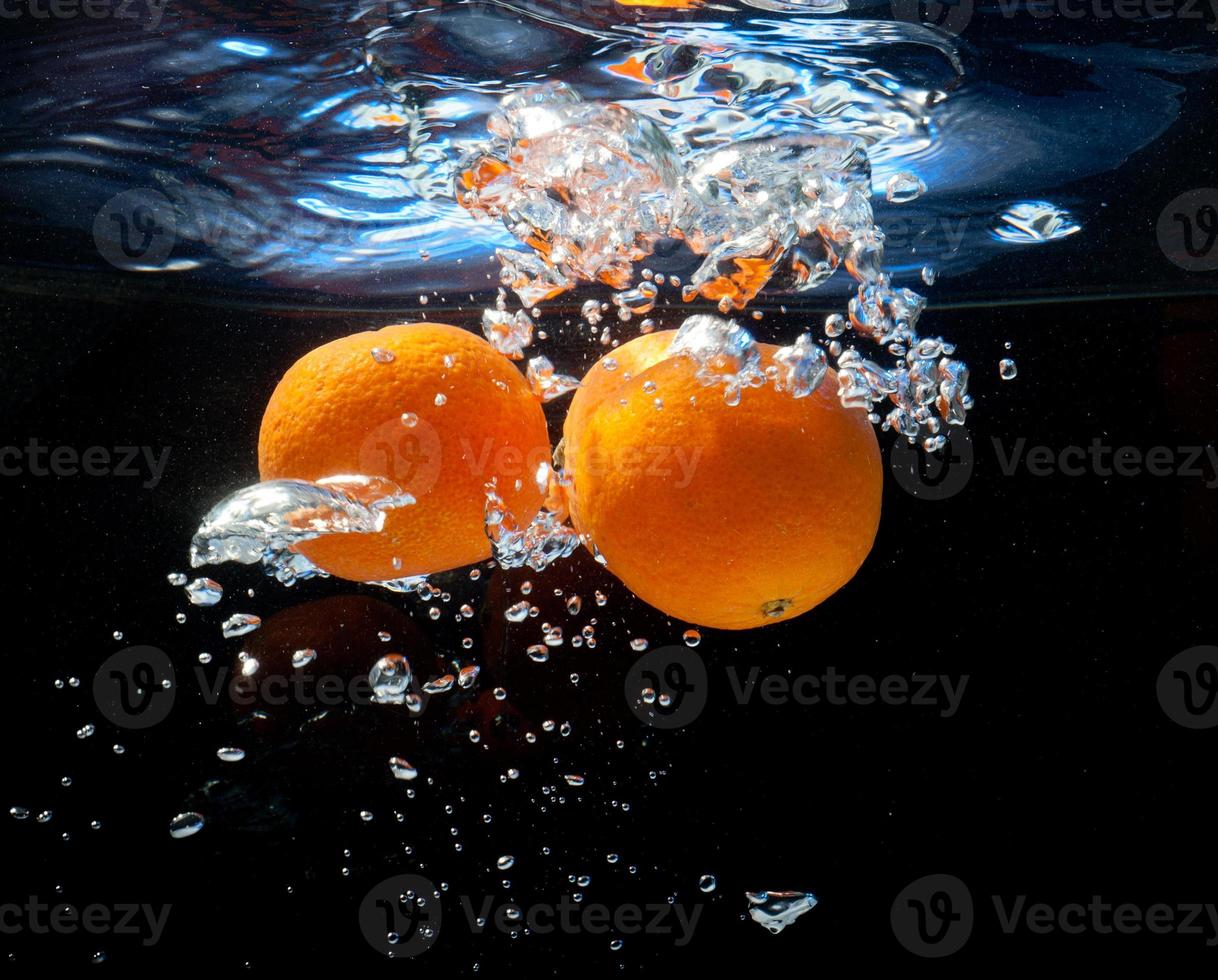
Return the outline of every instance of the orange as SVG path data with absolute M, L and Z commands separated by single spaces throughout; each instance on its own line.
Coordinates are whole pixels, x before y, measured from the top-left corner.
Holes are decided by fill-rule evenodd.
M 676 331 L 668 330 L 638 336 L 601 358 L 586 374 L 574 394 L 564 422 L 564 447 L 582 429 L 584 417 L 594 409 L 623 383 L 668 356 L 668 351 Z
M 573 524 L 613 573 L 642 599 L 677 619 L 713 628 L 746 629 L 789 619 L 817 605 L 852 579 L 872 547 L 880 516 L 882 473 L 878 441 L 864 411 L 842 407 L 833 370 L 813 394 L 798 399 L 770 384 L 744 390 L 738 405 L 727 405 L 721 385 L 703 387 L 696 378 L 697 362 L 685 355 L 665 356 L 673 331 L 637 337 L 594 365 L 574 399 L 565 426 L 565 466 L 572 482 L 569 493 Z M 772 364 L 776 346 L 760 344 L 763 368 Z M 616 370 L 605 371 L 606 359 L 617 361 Z
M 507 507 L 525 524 L 535 515 L 543 498 L 534 478 L 539 465 L 549 460 L 549 441 L 543 410 L 518 369 L 481 337 L 450 325 L 416 322 L 343 337 L 310 351 L 289 369 L 275 389 L 264 413 L 258 444 L 261 479 L 291 478 L 309 480 L 348 474 L 388 478 L 416 498 L 416 504 L 388 511 L 383 531 L 375 534 L 332 534 L 302 544 L 299 551 L 330 574 L 357 581 L 379 581 L 448 570 L 490 557 L 491 549 L 484 528 L 485 483 L 494 478 Z

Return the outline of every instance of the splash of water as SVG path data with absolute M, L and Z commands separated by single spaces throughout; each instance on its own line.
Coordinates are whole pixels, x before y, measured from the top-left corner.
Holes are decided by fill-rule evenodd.
M 228 496 L 207 513 L 189 546 L 191 567 L 233 561 L 243 564 L 262 563 L 267 573 L 285 584 L 324 573 L 294 549 L 300 544 L 327 534 L 380 532 L 388 511 L 413 504 L 415 499 L 389 480 L 354 475 L 332 477 L 314 482 L 299 480 L 273 480 L 246 487 Z
M 543 462 L 536 475 L 538 485 L 545 495 L 544 507 L 523 527 L 506 506 L 493 481 L 486 486 L 485 525 L 497 562 L 505 569 L 527 567 L 540 572 L 557 560 L 570 556 L 580 544 L 580 535 L 566 523 L 565 487 L 566 477 Z
M 797 918 L 818 905 L 818 900 L 813 894 L 794 891 L 762 891 L 745 893 L 749 904 L 748 913 L 750 918 L 764 927 L 773 934 L 778 934 L 794 922 Z
M 550 82 L 507 96 L 486 124 L 492 138 L 476 146 L 458 167 L 457 200 L 476 216 L 497 220 L 533 252 L 501 253 L 501 281 L 527 303 L 541 302 L 582 282 L 602 282 L 622 291 L 613 297 L 624 315 L 651 309 L 657 290 L 648 277 L 633 290 L 634 266 L 666 239 L 677 239 L 705 259 L 681 292 L 685 302 L 700 297 L 717 302 L 721 312 L 743 308 L 769 284 L 800 293 L 821 286 L 842 266 L 858 285 L 848 307 L 850 329 L 895 359 L 886 366 L 835 343 L 841 403 L 873 414 L 878 402 L 892 403 L 882 425 L 931 450 L 944 444 L 943 424 L 962 424 L 971 405 L 966 365 L 949 357 L 954 348 L 939 337 L 921 338 L 917 327 L 926 299 L 911 289 L 894 287 L 884 268 L 884 236 L 871 207 L 871 167 L 864 141 L 848 134 L 810 134 L 758 137 L 724 147 L 680 150 L 659 124 L 618 103 L 585 101 L 567 84 Z M 696 315 L 682 326 L 673 350 L 696 357 L 702 383 L 724 382 L 726 399 L 734 405 L 742 388 L 766 382 L 750 335 L 732 322 Z M 820 383 L 827 360 L 809 337 L 801 338 L 780 357 L 783 384 L 806 395 Z M 901 174 L 891 197 L 912 199 L 921 186 L 919 179 Z M 486 312 L 489 319 L 511 322 L 506 313 Z

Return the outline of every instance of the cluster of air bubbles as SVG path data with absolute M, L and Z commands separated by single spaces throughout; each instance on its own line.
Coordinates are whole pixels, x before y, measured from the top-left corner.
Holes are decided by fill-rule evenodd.
M 555 561 L 570 556 L 580 544 L 579 534 L 566 523 L 565 496 L 562 483 L 566 478 L 546 462 L 539 467 L 537 481 L 546 498 L 542 509 L 526 524 L 522 525 L 508 508 L 493 481 L 486 486 L 485 525 L 487 534 L 491 542 L 495 559 L 505 569 L 528 567 L 540 572 Z
M 535 325 L 531 317 L 523 310 L 519 310 L 512 314 L 503 309 L 485 309 L 482 318 L 482 329 L 485 337 L 496 350 L 513 360 L 521 360 L 524 355 L 524 349 L 532 344 Z
M 710 299 L 723 314 L 744 308 L 767 284 L 792 293 L 816 288 L 842 267 L 858 282 L 846 318 L 825 324 L 843 405 L 859 408 L 909 440 L 933 449 L 944 443 L 943 426 L 962 424 L 971 403 L 966 365 L 951 358 L 952 344 L 916 331 L 926 300 L 912 289 L 895 287 L 883 269 L 884 239 L 871 206 L 871 169 L 863 141 L 852 136 L 817 134 L 772 136 L 701 149 L 674 145 L 660 124 L 618 103 L 586 101 L 564 83 L 551 82 L 515 92 L 487 120 L 491 138 L 475 147 L 458 166 L 458 201 L 475 215 L 499 220 L 532 252 L 499 252 L 502 282 L 528 307 L 589 281 L 610 285 L 620 320 L 651 311 L 665 277 L 651 274 L 634 283 L 634 266 L 664 241 L 679 240 L 704 261 L 681 288 L 682 300 Z M 730 404 L 748 387 L 769 381 L 799 397 L 813 393 L 830 367 L 827 354 L 806 332 L 782 350 L 767 373 L 747 332 L 732 322 L 692 316 L 683 327 L 679 348 L 700 360 L 700 380 L 722 384 Z M 483 329 L 508 356 L 521 356 L 515 315 L 487 310 Z M 896 205 L 914 200 L 927 189 L 919 176 L 901 171 L 887 180 L 886 199 Z M 848 329 L 892 358 L 883 363 L 840 340 Z M 600 323 L 607 305 L 589 298 L 580 311 L 590 326 Z M 882 403 L 890 406 L 881 418 L 876 409 Z
M 571 376 L 556 373 L 553 364 L 544 355 L 530 358 L 527 365 L 526 378 L 532 394 L 543 402 L 549 402 L 579 387 L 580 383 L 578 379 Z

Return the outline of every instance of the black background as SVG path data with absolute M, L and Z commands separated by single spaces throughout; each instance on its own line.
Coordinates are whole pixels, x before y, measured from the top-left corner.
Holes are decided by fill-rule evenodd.
M 947 500 L 915 499 L 886 471 L 884 516 L 875 549 L 856 580 L 808 616 L 744 635 L 706 630 L 699 650 L 712 670 L 708 704 L 698 721 L 676 732 L 651 732 L 628 712 L 621 689 L 632 635 L 674 644 L 686 627 L 640 605 L 584 555 L 532 578 L 542 619 L 566 621 L 555 587 L 586 597 L 603 588 L 597 650 L 561 648 L 545 666 L 522 655 L 539 634 L 537 620 L 504 630 L 502 582 L 519 587 L 521 572 L 444 580 L 455 605 L 488 591 L 472 631 L 426 619 L 421 602 L 329 580 L 285 590 L 252 570 L 220 569 L 228 594 L 216 610 L 193 610 L 164 576 L 185 567 L 186 544 L 206 506 L 255 477 L 253 445 L 263 403 L 282 369 L 318 341 L 385 319 L 382 315 L 219 314 L 215 308 L 131 302 L 112 306 L 12 295 L 6 301 L 10 363 L 21 365 L 7 394 L 4 444 L 171 446 L 170 464 L 155 489 L 116 477 L 5 477 L 10 546 L 3 570 L 11 707 L 3 713 L 5 804 L 55 811 L 49 824 L 4 819 L 5 894 L 77 902 L 173 904 L 164 940 L 150 949 L 120 938 L 5 936 L 18 964 L 83 963 L 99 948 L 113 965 L 373 965 L 378 956 L 360 937 L 356 910 L 363 893 L 389 874 L 418 871 L 459 894 L 551 902 L 575 889 L 566 876 L 590 873 L 586 902 L 698 902 L 701 874 L 718 877 L 690 946 L 676 949 L 670 937 L 631 937 L 613 954 L 607 936 L 471 937 L 457 901 L 447 898 L 441 940 L 407 969 L 436 973 L 535 969 L 549 975 L 768 964 L 915 963 L 893 938 L 887 915 L 897 892 L 922 874 L 955 873 L 971 888 L 978 911 L 973 936 L 951 965 L 1075 955 L 1104 960 L 1208 958 L 1204 937 L 1002 934 L 988 895 L 1047 901 L 1209 902 L 1215 897 L 1210 792 L 1213 734 L 1173 724 L 1156 701 L 1155 679 L 1169 656 L 1214 638 L 1214 477 L 1004 475 L 992 440 L 1048 445 L 1185 446 L 1213 444 L 1214 302 L 1197 299 L 933 312 L 976 366 L 975 467 L 964 489 Z M 242 642 L 220 640 L 218 619 L 238 609 L 263 615 L 321 598 L 313 623 L 347 622 L 352 676 L 385 649 L 370 632 L 389 627 L 420 671 L 469 632 L 484 667 L 478 692 L 503 684 L 511 693 L 500 725 L 479 718 L 472 695 L 449 695 L 415 723 L 389 708 L 346 708 L 307 726 L 300 708 L 270 709 L 262 720 L 225 702 L 208 706 L 192 677 L 182 681 L 171 719 L 147 732 L 123 732 L 100 717 L 89 693 L 92 673 L 108 654 L 134 642 L 159 645 L 185 674 L 202 648 L 229 665 Z M 779 673 L 968 674 L 959 713 L 948 719 L 923 706 L 736 705 L 723 666 Z M 742 919 L 745 889 L 813 890 L 822 903 L 778 937 Z M 401 753 L 419 766 L 418 798 L 405 801 L 384 760 Z M 208 816 L 204 831 L 184 841 L 168 837 L 169 818 L 191 808 Z M 574 770 L 589 778 L 557 805 L 540 792 Z M 1015 382 L 1000 383 L 994 366 L 1008 340 L 1022 367 Z M 243 763 L 219 763 L 214 750 L 231 743 L 248 750 Z M 570 738 L 537 730 L 545 718 L 573 723 Z M 473 747 L 464 735 L 473 724 L 494 735 Z M 502 852 L 518 856 L 506 876 L 492 866 Z M 334 598 L 369 595 L 373 611 Z M 512 765 L 523 775 L 506 786 L 497 777 Z M 72 676 L 82 685 L 55 690 L 52 680 Z M 518 727 L 539 732 L 536 746 L 523 743 Z
M 169 447 L 165 478 L 152 489 L 121 477 L 0 476 L 6 537 L 0 569 L 5 659 L 0 805 L 55 813 L 45 825 L 0 814 L 0 901 L 172 904 L 160 944 L 109 936 L 0 934 L 0 968 L 87 966 L 99 949 L 107 967 L 142 972 L 196 967 L 408 970 L 419 975 L 647 975 L 674 970 L 841 970 L 864 965 L 964 970 L 1058 962 L 1203 967 L 1218 955 L 1203 936 L 1003 933 L 991 899 L 1149 905 L 1218 902 L 1212 794 L 1216 731 L 1190 731 L 1170 721 L 1156 698 L 1156 677 L 1172 655 L 1216 638 L 1217 475 L 1159 477 L 1004 473 L 993 443 L 1051 446 L 1213 447 L 1218 354 L 1213 274 L 1180 275 L 1158 251 L 1153 226 L 1163 204 L 1185 189 L 1214 185 L 1212 99 L 1200 86 L 1186 99 L 1180 122 L 1104 187 L 1112 205 L 1079 236 L 935 288 L 923 327 L 953 339 L 974 371 L 973 474 L 949 500 L 917 499 L 886 470 L 883 520 L 873 554 L 850 585 L 801 619 L 743 635 L 704 630 L 699 651 L 711 670 L 708 704 L 697 721 L 673 733 L 648 730 L 628 711 L 622 691 L 634 637 L 675 644 L 687 627 L 643 606 L 583 553 L 543 574 L 488 572 L 475 586 L 461 573 L 437 581 L 479 612 L 467 627 L 430 620 L 421 601 L 330 580 L 283 589 L 251 569 L 220 568 L 227 598 L 213 611 L 193 609 L 165 575 L 186 568 L 188 539 L 210 504 L 257 477 L 254 448 L 261 410 L 282 371 L 323 340 L 407 317 L 403 310 L 348 312 L 303 299 L 295 308 L 248 306 L 114 273 L 63 278 L 22 266 L 22 249 L 90 251 L 91 243 L 48 228 L 37 241 L 8 239 L 0 300 L 0 445 Z M 347 707 L 314 722 L 299 705 L 255 711 L 205 699 L 190 672 L 201 649 L 229 667 L 243 642 L 221 639 L 218 621 L 235 610 L 261 614 L 268 663 L 310 631 L 330 638 L 334 670 L 355 677 L 386 649 L 372 634 L 389 628 L 421 673 L 434 673 L 468 633 L 483 671 L 476 693 L 443 695 L 415 723 L 394 709 Z M 554 902 L 584 873 L 586 902 L 705 904 L 691 943 L 678 949 L 670 936 L 631 936 L 613 953 L 607 935 L 471 936 L 459 898 Z M 967 674 L 960 712 L 946 719 L 931 707 L 735 704 L 724 667 L 768 673 Z M 359 934 L 358 903 L 384 877 L 411 871 L 448 885 L 438 943 L 408 964 L 385 963 Z M 167 651 L 182 677 L 171 719 L 147 732 L 125 732 L 98 714 L 89 687 L 106 656 L 134 643 Z M 944 961 L 919 961 L 896 941 L 888 917 L 896 895 L 915 878 L 956 874 L 972 892 L 977 919 L 964 949 Z M 598 621 L 596 650 L 560 648 L 545 666 L 523 656 L 543 620 L 568 623 L 555 589 L 578 593 Z M 744 918 L 746 889 L 814 891 L 821 903 L 777 937 Z M 598 352 L 562 332 L 553 313 L 548 351 L 565 371 L 587 366 Z M 530 578 L 541 617 L 509 629 L 500 612 Z M 420 768 L 415 800 L 389 775 L 387 756 L 404 755 Z M 757 327 L 761 339 L 789 338 L 808 323 L 772 312 Z M 206 814 L 202 833 L 171 840 L 169 819 L 187 809 Z M 1047 280 L 1058 284 L 1046 302 L 1002 303 Z M 496 723 L 484 695 L 499 684 L 511 692 Z M 431 311 L 430 315 L 475 328 L 475 311 Z M 244 747 L 245 761 L 223 764 L 214 753 L 225 744 Z M 1000 383 L 997 360 L 1015 357 L 1019 378 Z M 545 719 L 572 723 L 570 737 L 540 731 Z M 579 790 L 561 783 L 569 771 L 588 776 Z M 493 868 L 502 853 L 517 856 L 509 873 Z M 719 884 L 708 896 L 696 884 L 708 872 Z M 547 409 L 557 435 L 562 401 Z

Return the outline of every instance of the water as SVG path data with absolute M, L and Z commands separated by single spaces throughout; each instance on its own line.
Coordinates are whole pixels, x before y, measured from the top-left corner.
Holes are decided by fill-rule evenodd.
M 802 915 L 814 908 L 819 903 L 815 895 L 794 891 L 761 891 L 746 893 L 749 917 L 773 934 L 778 934 L 791 925 Z
M 887 5 L 719 5 L 703 10 L 579 9 L 533 0 L 512 8 L 483 0 L 472 3 L 294 3 L 273 14 L 237 3 L 166 4 L 153 30 L 149 19 L 76 21 L 39 44 L 20 34 L 4 41 L 10 82 L 0 101 L 8 125 L 1 163 L 6 222 L 37 230 L 9 260 L 25 268 L 107 270 L 107 259 L 183 291 L 236 290 L 264 302 L 301 293 L 329 295 L 353 304 L 451 302 L 489 287 L 487 257 L 515 243 L 507 230 L 479 224 L 458 204 L 451 185 L 464 150 L 486 135 L 486 123 L 500 98 L 543 80 L 562 81 L 593 100 L 612 100 L 663 125 L 673 145 L 689 153 L 784 135 L 834 135 L 863 141 L 871 163 L 871 184 L 893 274 L 908 282 L 929 262 L 946 281 L 986 268 L 998 290 L 1027 278 L 1029 265 L 1013 268 L 1011 247 L 1029 238 L 1001 234 L 1002 217 L 1043 205 L 1066 212 L 1065 225 L 1095 228 L 1112 202 L 1084 181 L 1117 168 L 1180 119 L 1183 95 L 1212 64 L 1205 27 L 1181 20 L 1057 22 L 1058 32 L 1042 39 L 1032 18 L 979 13 L 959 39 L 898 18 Z M 891 182 L 925 184 L 928 192 L 899 207 L 884 200 Z M 652 269 L 688 275 L 691 263 L 679 252 L 653 259 Z M 1112 262 L 1101 261 L 1090 276 L 1093 285 L 1119 283 Z M 146 188 L 145 208 L 133 197 L 106 207 L 116 194 Z M 56 70 L 65 56 L 80 62 L 78 72 Z
M 992 929 L 990 892 L 1192 902 L 1218 870 L 1205 852 L 1165 862 L 1162 841 L 1206 839 L 1208 755 L 1158 708 L 1153 683 L 1168 654 L 1212 638 L 1214 520 L 1205 446 L 1212 443 L 1214 265 L 1209 260 L 1214 34 L 1182 18 L 1042 20 L 978 5 L 957 34 L 914 24 L 901 4 L 758 0 L 676 8 L 473 3 L 248 3 L 208 0 L 140 9 L 145 19 L 4 20 L 0 208 L 5 422 L 23 474 L 5 478 L 15 557 L 0 568 L 14 702 L 6 712 L 6 884 L 1 899 L 172 904 L 161 940 L 5 934 L 16 965 L 110 961 L 123 966 L 347 969 L 390 948 L 426 976 L 757 970 L 757 964 L 908 968 L 910 955 L 889 922 L 895 897 L 918 875 L 950 870 L 974 889 L 973 954 L 1043 963 L 1039 937 Z M 306 349 L 354 330 L 425 317 L 460 323 L 518 361 L 556 434 L 577 379 L 617 341 L 678 327 L 710 393 L 746 411 L 749 385 L 772 384 L 805 398 L 837 367 L 846 399 L 885 421 L 885 517 L 874 553 L 850 587 L 803 619 L 739 636 L 672 620 L 633 598 L 565 524 L 562 470 L 541 466 L 542 513 L 512 515 L 488 487 L 493 559 L 471 569 L 362 587 L 328 578 L 290 548 L 317 535 L 375 531 L 389 508 L 413 506 L 400 488 L 355 474 L 327 482 L 256 484 L 257 419 L 278 375 Z M 500 100 L 558 82 L 579 93 L 603 141 L 626 140 L 621 169 L 579 185 L 588 226 L 564 229 L 571 263 L 548 262 L 527 242 L 537 231 L 463 203 L 455 179 L 514 138 Z M 117 724 L 92 694 L 106 658 L 142 644 L 163 650 L 174 668 L 171 715 L 146 731 Z M 831 671 L 867 679 L 968 676 L 959 712 L 855 697 L 809 704 L 774 695 Z M 1200 477 L 1124 476 L 1116 466 L 1040 476 L 1041 460 L 1095 439 L 1112 448 L 1199 447 Z M 507 936 L 496 921 L 528 926 L 529 907 L 578 894 L 573 906 L 668 908 L 669 933 L 573 930 Z M 843 241 L 781 227 L 800 202 L 791 160 L 820 152 L 817 168 L 859 192 L 834 210 Z M 708 667 L 709 700 L 673 731 L 648 726 L 630 706 L 667 718 L 688 704 L 694 662 Z M 80 473 L 39 477 L 28 439 L 77 451 Z M 427 878 L 379 897 L 374 951 L 357 935 L 372 888 L 403 872 Z M 411 955 L 412 920 L 385 921 L 393 909 L 444 909 L 416 932 L 435 946 Z M 626 675 L 634 661 L 676 648 L 686 671 Z M 1137 959 L 1137 949 L 1080 936 L 1090 958 Z M 110 474 L 92 477 L 82 462 L 90 447 L 108 447 Z M 680 945 L 676 909 L 701 909 L 690 943 Z M 784 349 L 773 374 L 757 371 L 759 342 Z M 541 187 L 571 155 L 567 145 L 538 164 Z M 760 260 L 769 277 L 731 278 L 739 257 Z M 696 182 L 701 208 L 680 210 L 682 179 Z M 968 431 L 972 440 L 925 456 L 945 433 Z M 120 477 L 121 446 L 148 447 Z M 1149 948 L 1157 969 L 1182 946 Z M 934 399 L 914 376 L 934 368 Z

